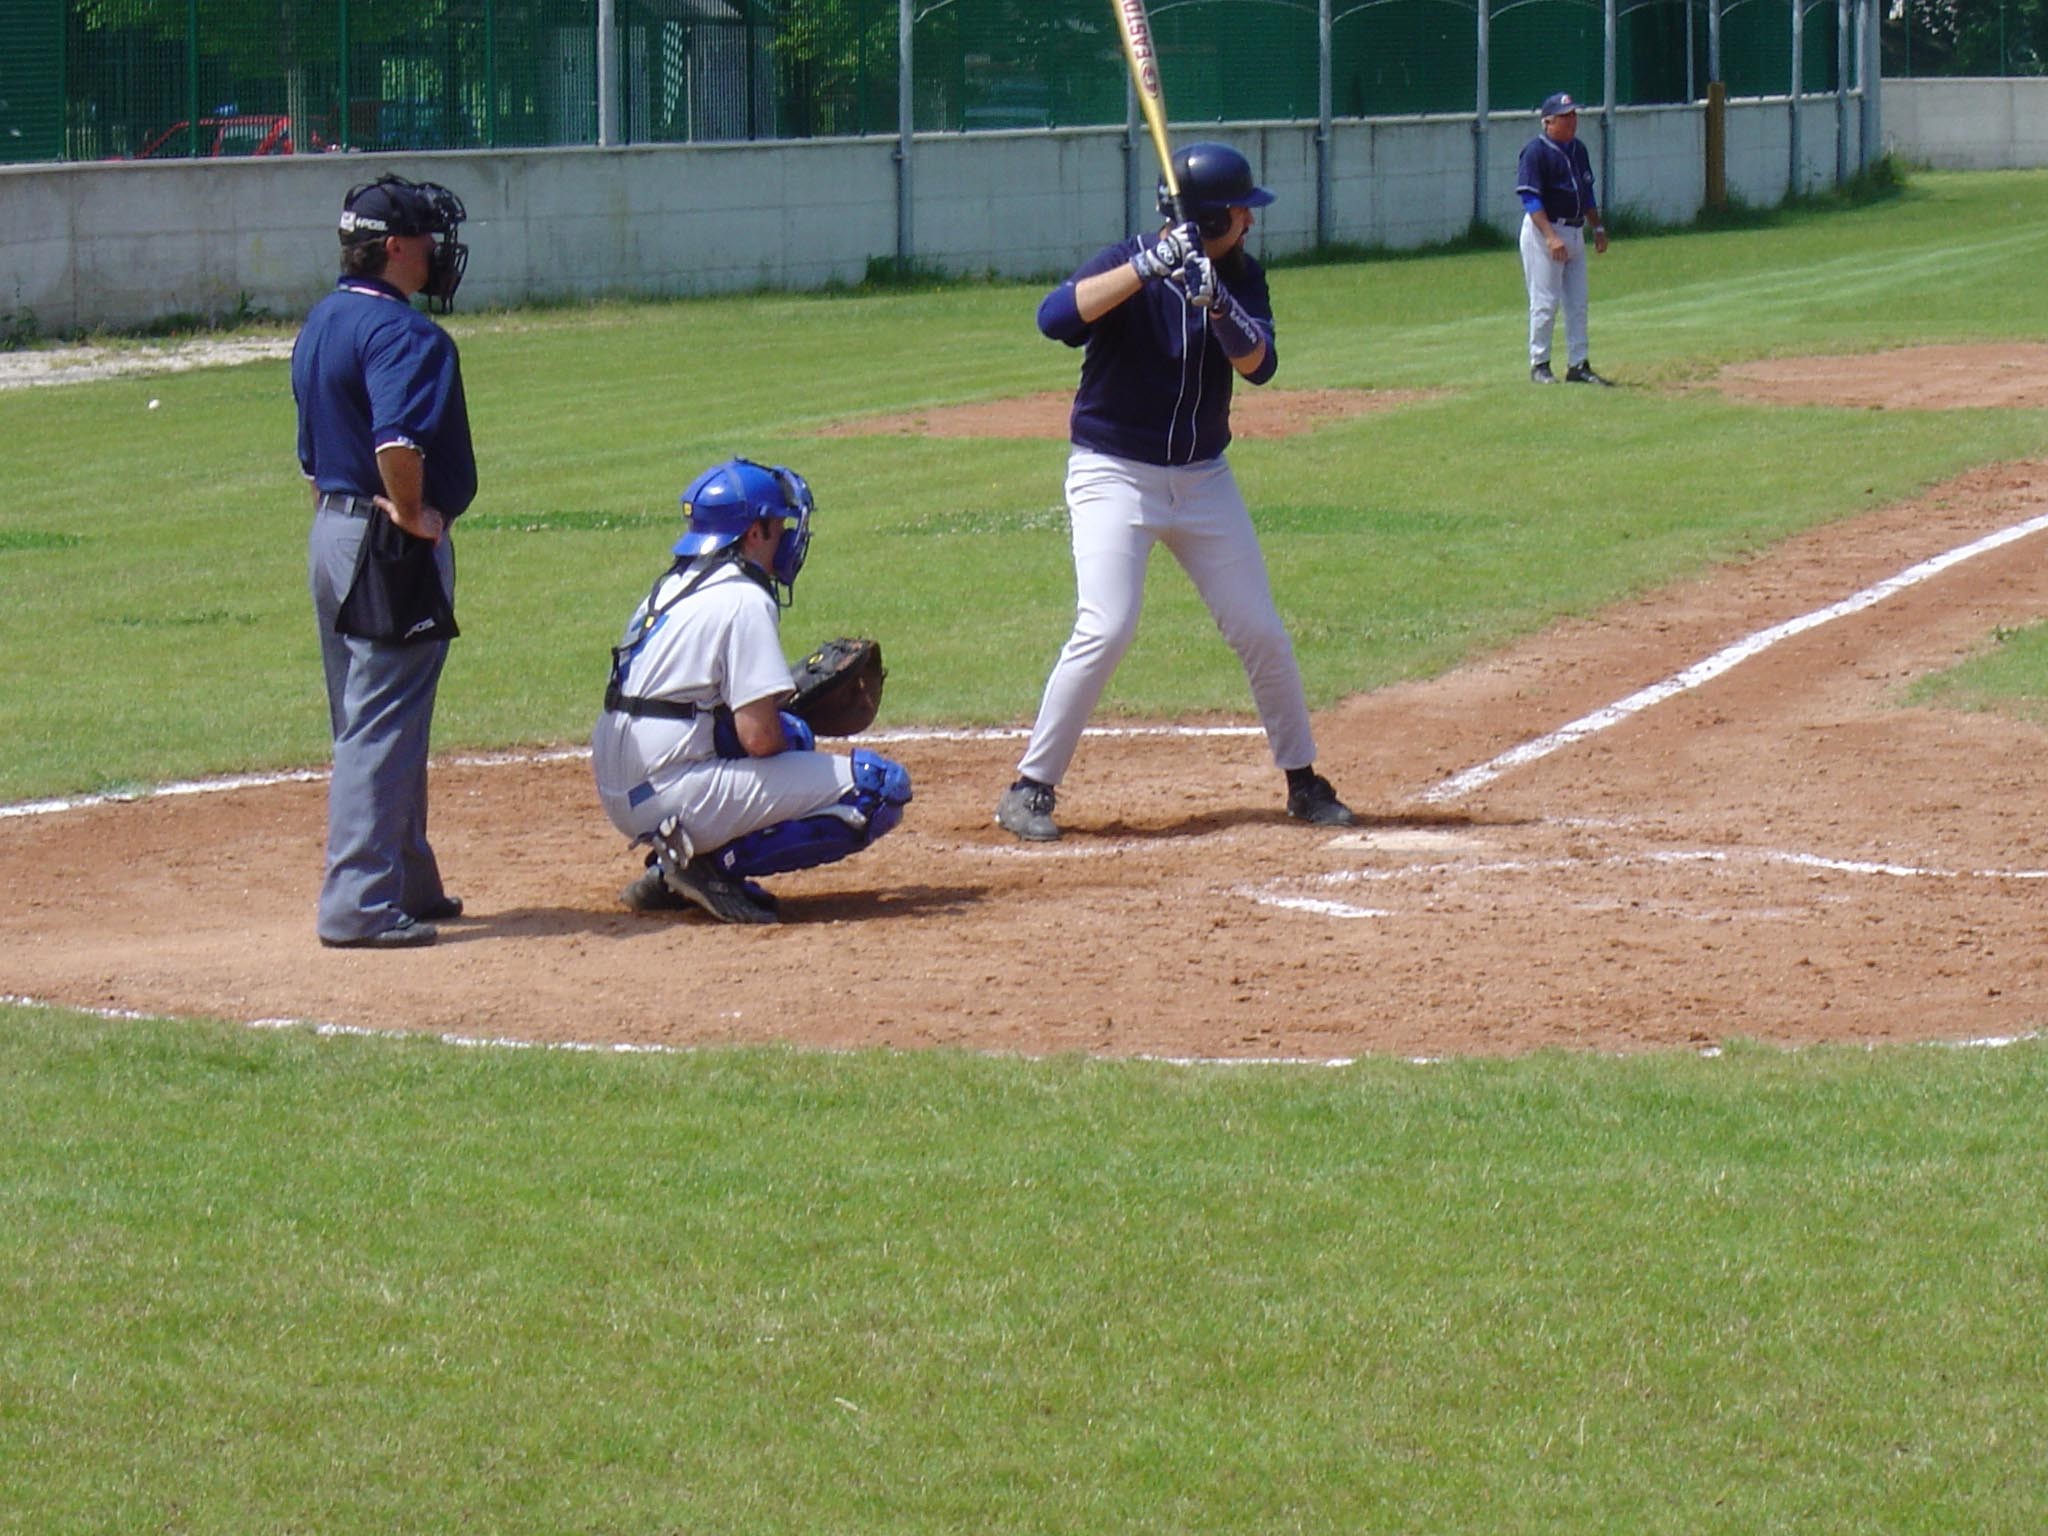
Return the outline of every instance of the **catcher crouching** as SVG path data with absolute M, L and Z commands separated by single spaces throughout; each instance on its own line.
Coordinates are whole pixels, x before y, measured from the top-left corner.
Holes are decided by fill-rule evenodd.
M 688 526 L 673 548 L 674 560 L 635 610 L 617 647 L 592 745 L 598 795 L 611 822 L 636 845 L 651 845 L 646 872 L 622 893 L 635 912 L 697 907 L 724 923 L 775 923 L 776 903 L 757 878 L 836 862 L 865 847 L 897 824 L 913 793 L 903 765 L 862 747 L 844 756 L 816 750 L 815 735 L 849 735 L 867 728 L 879 705 L 884 674 L 879 645 L 869 640 L 831 640 L 793 670 L 781 652 L 778 621 L 807 555 L 814 499 L 802 478 L 788 468 L 733 458 L 702 473 L 681 495 Z

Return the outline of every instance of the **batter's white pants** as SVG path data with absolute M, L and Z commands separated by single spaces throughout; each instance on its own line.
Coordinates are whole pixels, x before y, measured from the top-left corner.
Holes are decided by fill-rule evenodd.
M 1551 360 L 1554 322 L 1561 307 L 1564 313 L 1567 336 L 1567 363 L 1573 367 L 1589 359 L 1587 262 L 1583 229 L 1554 223 L 1552 227 L 1563 241 L 1569 254 L 1564 262 L 1554 260 L 1541 233 L 1525 213 L 1520 232 L 1520 249 L 1529 301 L 1529 355 L 1531 366 Z
M 1220 457 L 1184 467 L 1160 467 L 1077 448 L 1070 457 L 1066 484 L 1077 585 L 1076 624 L 1051 674 L 1019 773 L 1045 784 L 1060 783 L 1099 697 L 1136 633 L 1150 551 L 1163 543 L 1185 569 L 1244 668 L 1276 765 L 1283 770 L 1311 765 L 1317 751 L 1293 647 L 1273 602 L 1266 567 L 1249 515 L 1226 461 Z

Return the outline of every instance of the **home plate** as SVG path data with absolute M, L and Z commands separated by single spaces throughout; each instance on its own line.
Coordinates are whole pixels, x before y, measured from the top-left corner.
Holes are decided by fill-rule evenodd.
M 1484 846 L 1484 840 L 1465 832 L 1438 828 L 1391 828 L 1342 834 L 1331 839 L 1325 846 L 1332 849 L 1355 849 L 1407 853 L 1438 853 L 1464 851 Z

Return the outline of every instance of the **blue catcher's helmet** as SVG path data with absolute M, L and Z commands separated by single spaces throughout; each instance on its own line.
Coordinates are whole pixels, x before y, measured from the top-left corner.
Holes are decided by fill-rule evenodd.
M 784 466 L 766 466 L 744 459 L 731 459 L 700 474 L 679 497 L 689 525 L 672 549 L 675 555 L 694 558 L 735 544 L 761 518 L 789 518 L 773 553 L 770 573 L 784 588 L 792 587 L 807 555 L 813 499 L 804 478 Z
M 1249 162 L 1237 149 L 1219 142 L 1201 141 L 1184 145 L 1173 153 L 1172 160 L 1182 199 L 1205 235 L 1216 236 L 1229 228 L 1228 212 L 1232 207 L 1262 207 L 1273 203 L 1275 194 L 1258 185 Z M 1170 219 L 1177 215 L 1163 175 L 1158 182 L 1158 205 L 1161 216 Z

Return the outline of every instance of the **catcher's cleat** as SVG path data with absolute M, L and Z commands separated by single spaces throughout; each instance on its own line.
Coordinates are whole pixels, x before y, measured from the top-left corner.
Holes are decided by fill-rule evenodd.
M 430 924 L 403 918 L 399 923 L 373 934 L 344 939 L 333 939 L 321 935 L 319 942 L 325 947 L 337 949 L 367 949 L 380 950 L 425 947 L 436 943 L 438 936 L 436 928 Z
M 1290 790 L 1285 808 L 1289 817 L 1315 825 L 1326 826 L 1351 826 L 1356 821 L 1353 812 L 1339 800 L 1328 780 L 1319 775 L 1311 775 L 1301 786 Z
M 650 856 L 649 866 L 642 876 L 620 891 L 621 902 L 630 911 L 641 914 L 689 910 L 692 903 L 670 889 L 657 860 Z M 755 881 L 743 880 L 739 886 L 746 896 L 770 912 L 779 912 L 779 901 Z
M 690 903 L 669 889 L 658 862 L 652 862 L 642 876 L 621 890 L 620 901 L 630 912 L 643 913 L 686 910 Z
M 1588 361 L 1571 365 L 1567 370 L 1566 381 L 1570 383 L 1589 384 L 1604 387 L 1614 387 L 1612 381 L 1608 380 L 1596 373 Z
M 996 822 L 1024 841 L 1055 841 L 1063 835 L 1052 815 L 1056 797 L 1054 787 L 1021 778 L 1000 797 L 996 811 Z
M 1538 384 L 1553 384 L 1558 382 L 1548 361 L 1532 365 L 1530 372 L 1531 382 Z
M 754 899 L 744 884 L 721 871 L 706 857 L 700 856 L 683 863 L 673 863 L 665 857 L 661 864 L 661 873 L 670 891 L 694 904 L 719 921 L 734 924 L 774 924 L 780 921 L 776 911 Z

